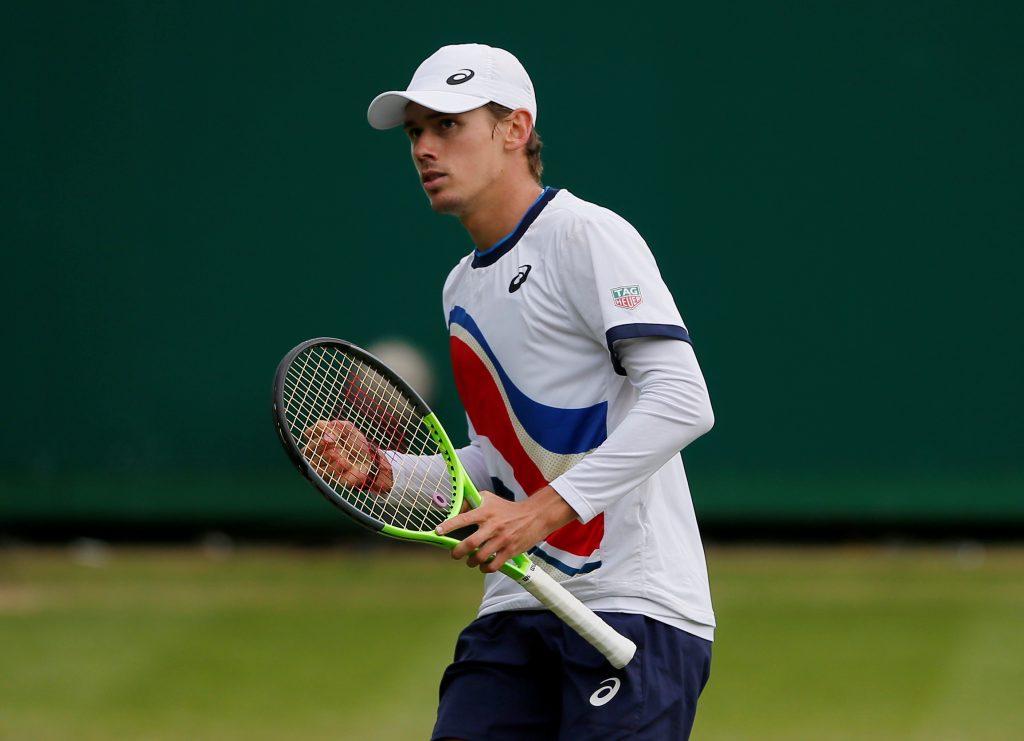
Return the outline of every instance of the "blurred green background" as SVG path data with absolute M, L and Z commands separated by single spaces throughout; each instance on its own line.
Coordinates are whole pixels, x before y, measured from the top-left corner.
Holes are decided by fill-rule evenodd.
M 718 425 L 686 454 L 698 511 L 708 526 L 838 523 L 1024 525 L 1023 340 L 1020 332 L 1024 229 L 1021 4 L 1012 2 L 706 3 L 679 6 L 564 2 L 535 6 L 259 2 L 32 2 L 9 7 L 2 37 L 4 174 L 3 183 L 5 414 L 0 451 L 0 528 L 53 522 L 320 525 L 332 515 L 291 472 L 270 427 L 268 390 L 278 358 L 301 339 L 326 334 L 365 344 L 398 337 L 426 355 L 435 377 L 434 402 L 456 438 L 465 439 L 448 363 L 439 289 L 449 268 L 472 247 L 456 221 L 429 211 L 401 133 L 370 130 L 364 112 L 375 93 L 404 86 L 418 62 L 442 44 L 475 40 L 506 47 L 521 57 L 537 85 L 547 182 L 609 207 L 631 220 L 650 242 L 690 329 L 712 393 Z
M 403 87 L 420 60 L 445 43 L 480 41 L 506 47 L 521 57 L 537 84 L 547 183 L 617 210 L 649 240 L 689 327 L 712 394 L 718 425 L 685 452 L 696 505 L 707 539 L 868 536 L 877 544 L 808 549 L 709 546 L 708 558 L 719 628 L 714 670 L 696 725 L 695 739 L 1014 739 L 1024 737 L 1014 692 L 1024 683 L 1022 550 L 974 540 L 993 535 L 1018 540 L 1024 523 L 1024 341 L 1022 335 L 1024 9 L 1013 1 L 636 4 L 565 2 L 538 5 L 286 2 L 38 2 L 10 4 L 0 25 L 2 277 L 4 422 L 0 436 L 0 739 L 422 738 L 432 721 L 437 679 L 478 599 L 479 581 L 438 553 L 362 540 L 293 473 L 274 436 L 269 413 L 270 380 L 280 356 L 304 338 L 331 334 L 368 346 L 396 338 L 424 354 L 433 376 L 432 400 L 456 439 L 465 437 L 448 363 L 439 288 L 449 268 L 472 247 L 456 221 L 429 212 L 400 133 L 370 130 L 364 109 L 378 91 Z M 246 536 L 304 538 L 312 533 L 349 544 L 336 549 L 237 548 Z M 179 539 L 200 547 L 138 549 L 81 535 L 144 541 Z M 898 537 L 940 534 L 941 547 L 909 548 Z

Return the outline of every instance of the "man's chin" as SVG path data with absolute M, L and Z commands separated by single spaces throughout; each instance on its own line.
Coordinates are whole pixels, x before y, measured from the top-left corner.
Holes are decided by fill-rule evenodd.
M 457 215 L 461 213 L 462 208 L 462 204 L 461 200 L 451 194 L 441 193 L 437 193 L 432 195 L 428 194 L 428 198 L 432 209 L 435 213 Z

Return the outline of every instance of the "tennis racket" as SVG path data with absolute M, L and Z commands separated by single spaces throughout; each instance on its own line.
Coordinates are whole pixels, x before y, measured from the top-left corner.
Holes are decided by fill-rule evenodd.
M 328 501 L 364 527 L 386 536 L 452 549 L 476 527 L 466 528 L 441 537 L 434 528 L 462 511 L 464 503 L 477 508 L 482 501 L 440 423 L 420 396 L 398 375 L 370 353 L 345 341 L 320 337 L 301 343 L 283 358 L 276 371 L 273 392 L 273 416 L 283 447 L 299 471 Z M 604 655 L 615 668 L 623 668 L 635 654 L 635 644 L 617 632 L 537 566 L 523 553 L 507 561 L 499 570 L 518 583 Z

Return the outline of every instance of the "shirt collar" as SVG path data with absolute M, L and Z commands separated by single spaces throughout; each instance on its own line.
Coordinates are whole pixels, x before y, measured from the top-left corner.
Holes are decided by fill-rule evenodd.
M 480 268 L 492 265 L 515 246 L 546 206 L 560 190 L 556 188 L 546 187 L 537 199 L 526 212 L 513 231 L 500 240 L 493 246 L 484 251 L 474 250 L 472 268 Z

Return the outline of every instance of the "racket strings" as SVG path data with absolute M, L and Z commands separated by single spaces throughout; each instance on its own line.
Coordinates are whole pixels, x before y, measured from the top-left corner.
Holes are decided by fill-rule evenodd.
M 354 508 L 382 523 L 414 531 L 432 530 L 449 515 L 453 489 L 452 477 L 437 442 L 414 404 L 401 389 L 368 363 L 333 346 L 313 346 L 298 355 L 288 369 L 284 381 L 284 412 L 293 441 L 312 467 L 337 495 Z M 379 484 L 382 466 L 392 466 L 394 484 L 386 493 L 351 485 L 324 455 L 328 451 L 309 444 L 319 442 L 308 438 L 307 432 L 318 422 L 350 422 L 369 444 L 361 450 L 347 445 L 344 451 L 355 467 L 376 472 Z
M 326 395 L 314 394 L 317 403 L 309 404 L 309 394 L 304 395 L 307 420 L 344 420 L 352 422 L 376 447 L 386 450 L 422 450 L 427 442 L 423 435 L 419 441 L 406 439 L 408 424 L 402 425 L 401 418 L 419 420 L 410 403 L 374 370 L 355 360 L 354 370 L 331 362 L 327 354 L 320 352 L 314 365 L 307 361 L 304 369 L 320 388 L 326 389 Z M 424 496 L 429 490 L 438 488 L 438 484 L 450 489 L 450 478 L 435 475 L 428 482 L 425 467 L 418 477 L 406 470 L 405 483 L 401 490 L 393 490 L 386 496 L 351 486 L 327 465 L 321 454 L 313 454 L 309 460 L 332 488 L 358 509 L 380 521 L 409 529 L 433 528 L 437 515 L 426 506 L 434 502 Z M 369 464 L 371 455 L 368 450 L 357 463 Z M 418 457 L 404 459 L 418 462 Z

